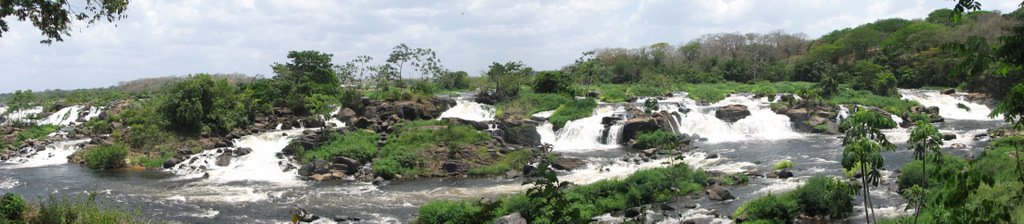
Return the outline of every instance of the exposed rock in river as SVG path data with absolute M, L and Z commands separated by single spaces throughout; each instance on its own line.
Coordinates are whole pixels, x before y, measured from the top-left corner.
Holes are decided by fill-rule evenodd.
M 751 114 L 747 106 L 738 104 L 729 105 L 718 108 L 715 113 L 716 117 L 724 121 L 731 122 L 735 122 L 744 118 L 745 118 Z

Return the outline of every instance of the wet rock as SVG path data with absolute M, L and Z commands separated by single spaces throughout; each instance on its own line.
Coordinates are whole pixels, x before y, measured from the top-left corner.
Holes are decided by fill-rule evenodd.
M 216 143 L 214 145 L 215 148 L 220 148 L 231 147 L 232 143 L 229 140 L 225 139 L 221 139 L 223 140 L 219 141 Z
M 735 122 L 744 118 L 751 114 L 746 105 L 735 104 L 733 105 L 729 105 L 718 108 L 715 113 L 716 117 L 724 121 L 731 122 Z
M 349 108 L 343 108 L 333 117 L 343 122 L 350 123 L 358 116 L 355 111 Z
M 495 94 L 490 92 L 491 91 L 486 91 L 477 94 L 475 100 L 477 103 L 493 105 L 497 103 L 499 101 L 499 97 Z
M 947 95 L 951 94 L 955 94 L 956 93 L 955 89 L 951 88 L 947 89 L 946 89 L 941 92 L 943 94 L 947 94 Z
M 521 216 L 520 213 L 516 212 L 499 218 L 495 221 L 495 224 L 526 224 L 528 223 L 526 219 Z
M 468 171 L 469 167 L 468 165 L 463 163 L 459 161 L 453 161 L 455 160 L 451 161 L 446 161 L 442 166 L 442 170 L 443 170 L 448 173 L 464 173 Z
M 624 217 L 629 218 L 633 218 L 639 216 L 640 214 L 639 210 L 635 208 L 630 208 L 626 210 L 625 209 Z
M 360 117 L 354 122 L 353 126 L 359 129 L 367 129 L 374 123 L 365 117 Z
M 217 157 L 217 160 L 215 164 L 218 166 L 228 166 L 230 163 L 231 155 L 227 153 L 223 153 Z
M 181 159 L 173 157 L 168 159 L 163 163 L 162 167 L 166 169 L 168 168 L 172 168 L 173 167 L 179 163 L 182 162 Z
M 785 169 L 778 171 L 777 177 L 781 179 L 787 179 L 792 177 L 795 175 L 788 169 Z
M 332 159 L 333 163 L 341 165 L 343 165 L 348 168 L 344 170 L 347 174 L 351 174 L 357 171 L 357 170 L 361 165 L 358 160 L 357 160 L 342 156 L 337 156 Z
M 319 128 L 324 127 L 326 126 L 326 122 L 324 120 L 318 119 L 307 119 L 303 121 L 305 129 L 306 128 Z
M 478 130 L 485 130 L 489 129 L 489 123 L 487 122 L 476 121 L 466 120 L 458 118 L 443 118 L 442 120 L 449 122 L 450 124 L 461 125 L 468 125 L 473 127 Z
M 637 118 L 631 119 L 626 121 L 622 128 L 620 141 L 619 144 L 624 144 L 631 140 L 635 139 L 635 137 L 641 133 L 646 132 L 654 131 L 660 129 L 657 122 L 654 118 L 650 117 L 646 117 L 642 118 Z
M 382 186 L 387 184 L 388 182 L 381 177 L 376 177 L 372 182 L 373 185 L 378 186 Z
M 332 217 L 332 220 L 336 222 L 358 222 L 362 220 L 362 219 L 356 217 L 348 216 L 334 215 L 336 216 Z
M 962 149 L 968 147 L 965 144 L 961 143 L 955 143 L 951 144 L 951 147 L 957 149 Z
M 725 188 L 718 185 L 714 185 L 705 189 L 705 193 L 708 197 L 709 200 L 720 201 L 735 199 L 735 197 L 727 190 Z
M 601 123 L 603 125 L 612 125 L 617 123 L 620 121 L 622 121 L 622 118 L 618 117 L 603 117 Z
M 243 148 L 240 148 L 233 150 L 233 154 L 236 156 L 242 156 L 250 154 L 253 150 L 251 148 L 245 147 L 241 147 Z
M 668 204 L 661 204 L 659 208 L 664 211 L 675 211 L 676 209 L 676 208 Z
M 681 224 L 695 224 L 697 223 L 693 220 L 684 220 L 686 221 L 682 221 Z
M 704 158 L 707 159 L 715 159 L 719 158 L 719 154 L 715 153 L 711 153 L 713 154 L 709 154 Z
M 571 170 L 576 169 L 585 165 L 586 164 L 583 160 L 574 158 L 559 157 L 561 158 L 556 158 L 552 163 L 552 167 L 556 169 L 563 170 Z
M 522 175 L 527 177 L 535 175 L 537 171 L 537 169 L 535 166 L 531 165 L 524 165 L 522 169 Z
M 540 124 L 539 122 L 528 119 L 504 119 L 499 122 L 499 127 L 503 132 L 501 136 L 506 143 L 527 146 L 537 146 L 541 144 L 541 137 L 537 129 Z
M 953 140 L 957 138 L 956 134 L 954 133 L 942 133 L 942 139 L 945 141 Z
M 697 204 L 690 202 L 688 202 L 683 205 L 684 208 L 689 209 L 697 208 Z

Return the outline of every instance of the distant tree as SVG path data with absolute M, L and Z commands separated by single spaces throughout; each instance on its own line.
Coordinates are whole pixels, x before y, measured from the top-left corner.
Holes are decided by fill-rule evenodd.
M 410 49 L 406 44 L 402 43 L 393 48 L 393 50 L 386 61 L 387 63 L 391 64 L 393 68 L 397 69 L 397 77 L 400 82 L 403 78 L 403 72 L 404 64 L 409 61 L 413 59 L 414 55 L 413 49 Z
M 562 71 L 543 71 L 538 73 L 534 78 L 533 87 L 534 92 L 541 93 L 562 93 L 572 95 L 573 93 L 573 87 L 574 79 Z
M 12 15 L 19 21 L 31 21 L 33 26 L 40 30 L 46 39 L 39 41 L 44 44 L 50 44 L 54 41 L 62 42 L 63 38 L 71 35 L 72 23 L 76 21 L 81 21 L 87 24 L 93 24 L 102 20 L 113 22 L 126 17 L 125 13 L 129 0 L 90 0 L 80 1 L 58 0 L 6 0 L 0 2 L 0 37 L 11 28 L 5 18 Z
M 315 98 L 317 101 L 337 96 L 341 93 L 340 81 L 336 73 L 335 66 L 332 62 L 332 55 L 316 51 L 290 51 L 288 57 L 292 61 L 284 64 L 275 63 L 272 67 L 273 71 L 278 75 L 274 77 L 279 83 L 279 92 L 284 95 L 279 96 L 278 104 L 290 107 L 298 113 L 305 113 L 316 112 L 311 109 L 317 108 L 316 104 L 324 102 L 314 102 L 305 98 L 320 94 Z
M 507 62 L 503 64 L 495 62 L 489 67 L 489 70 L 484 75 L 494 84 L 494 92 L 500 100 L 506 100 L 514 98 L 518 95 L 521 85 L 527 84 L 529 77 L 533 72 L 531 68 L 522 64 L 522 62 Z
M 441 63 L 441 61 L 433 50 L 429 48 L 417 48 L 412 51 L 412 58 L 413 60 L 411 64 L 415 67 L 415 70 L 419 72 L 422 79 L 438 78 L 440 76 L 446 71 Z
M 250 99 L 240 95 L 237 86 L 228 83 L 224 78 L 214 78 L 207 74 L 199 74 L 191 76 L 171 86 L 166 93 L 167 100 L 161 109 L 167 120 L 172 121 L 171 125 L 184 131 L 204 133 L 224 133 L 248 124 L 250 120 L 250 107 L 256 106 Z
M 722 71 L 723 77 L 727 80 L 738 82 L 747 82 L 752 79 L 749 68 L 748 64 L 742 61 L 735 59 L 729 59 L 722 67 Z
M 11 95 L 9 97 L 6 103 L 8 107 L 8 112 L 12 112 L 21 109 L 29 108 L 36 101 L 37 97 L 31 90 L 17 90 Z
M 434 81 L 437 86 L 443 89 L 456 90 L 464 89 L 469 88 L 469 76 L 467 72 L 463 71 L 449 71 L 445 70 L 439 77 L 437 77 Z

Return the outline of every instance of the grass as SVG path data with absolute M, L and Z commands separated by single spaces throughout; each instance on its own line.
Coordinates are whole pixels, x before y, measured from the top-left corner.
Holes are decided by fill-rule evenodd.
M 783 160 L 776 163 L 773 166 L 774 169 L 778 170 L 789 169 L 793 167 L 793 165 L 792 161 L 788 160 Z
M 898 97 L 887 97 L 875 95 L 868 91 L 858 91 L 844 88 L 830 98 L 826 102 L 832 105 L 847 104 L 855 104 L 878 107 L 890 113 L 897 115 L 902 115 L 909 114 L 911 107 L 920 105 L 916 102 L 902 99 Z
M 58 224 L 69 223 L 152 223 L 137 212 L 132 212 L 119 209 L 107 203 L 98 200 L 95 193 L 70 195 L 52 195 L 37 204 L 28 203 L 17 194 L 8 193 L 0 203 L 0 207 L 3 213 L 0 217 L 0 223 L 53 223 Z
M 699 84 L 687 83 L 678 84 L 674 87 L 674 91 L 681 91 L 688 92 L 690 98 L 697 101 L 716 102 L 725 99 L 729 94 L 745 92 L 761 95 L 774 95 L 780 93 L 796 93 L 813 88 L 814 84 L 807 82 L 759 82 L 754 84 L 750 84 L 731 82 L 725 82 L 721 83 L 701 83 Z
M 491 138 L 488 134 L 466 125 L 449 125 L 441 121 L 429 121 L 412 121 L 400 123 L 394 126 L 395 132 L 389 135 L 387 143 L 380 150 L 379 154 L 373 161 L 373 170 L 376 175 L 389 179 L 399 176 L 412 176 L 427 172 L 424 168 L 426 150 L 440 147 L 444 144 L 450 150 L 456 150 L 485 142 Z
M 553 115 L 547 119 L 551 122 L 555 129 L 561 129 L 568 121 L 575 120 L 591 116 L 597 105 L 596 101 L 588 98 L 588 99 L 577 100 L 561 106 L 556 109 Z
M 746 202 L 734 212 L 733 217 L 746 217 L 748 221 L 758 221 L 770 223 L 787 223 L 794 219 L 801 214 L 809 216 L 826 216 L 834 218 L 844 218 L 851 214 L 853 207 L 855 189 L 843 180 L 831 177 L 821 176 L 816 176 L 809 179 L 807 183 L 792 191 L 777 195 L 769 194 Z
M 505 115 L 510 115 L 516 117 L 527 117 L 535 113 L 545 111 L 555 110 L 562 105 L 573 102 L 573 98 L 567 95 L 562 94 L 544 93 L 534 93 L 530 90 L 524 88 L 518 97 L 510 101 L 497 104 L 496 109 L 496 114 L 500 116 Z
M 657 148 L 665 150 L 671 150 L 675 148 L 679 141 L 676 135 L 670 132 L 665 131 L 661 130 L 657 130 L 652 132 L 644 132 L 637 135 L 633 148 L 640 149 L 644 149 Z
M 342 156 L 357 160 L 364 163 L 372 160 L 378 151 L 377 142 L 379 138 L 377 134 L 369 131 L 361 130 L 358 130 L 340 135 L 333 135 L 328 143 L 317 148 L 307 151 L 301 153 L 301 158 L 307 162 L 319 159 L 331 161 L 335 156 Z
M 156 155 L 144 155 L 133 158 L 132 160 L 138 165 L 149 168 L 158 168 L 162 167 L 164 162 L 174 156 L 176 153 L 174 150 L 164 149 L 159 151 Z
M 56 132 L 59 127 L 52 125 L 41 125 L 39 126 L 30 126 L 18 132 L 15 137 L 13 142 L 0 142 L 0 149 L 4 148 L 8 145 L 16 147 L 21 146 L 25 141 L 45 138 L 51 133 Z
M 512 170 L 521 170 L 524 165 L 528 164 L 535 155 L 534 151 L 530 149 L 520 149 L 509 153 L 499 161 L 493 164 L 481 167 L 471 168 L 469 171 L 470 175 L 479 176 L 487 176 L 500 175 Z
M 495 202 L 484 202 L 468 201 L 456 202 L 444 200 L 429 202 L 420 208 L 417 223 L 458 223 L 464 220 L 474 220 L 473 222 L 485 223 L 510 213 L 520 213 L 529 223 L 587 223 L 592 217 L 605 213 L 651 203 L 667 201 L 677 196 L 687 195 L 701 190 L 707 178 L 702 170 L 695 170 L 684 164 L 678 164 L 670 167 L 641 170 L 623 179 L 603 180 L 591 184 L 576 186 L 560 190 L 559 195 L 565 204 L 551 204 L 541 198 L 531 198 L 525 192 L 506 196 Z M 571 216 L 555 217 L 550 216 L 556 209 Z

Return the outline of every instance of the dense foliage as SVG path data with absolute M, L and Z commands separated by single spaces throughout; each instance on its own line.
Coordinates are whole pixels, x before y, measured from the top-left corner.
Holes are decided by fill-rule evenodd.
M 854 196 L 856 192 L 853 186 L 840 179 L 823 176 L 816 176 L 809 179 L 805 184 L 790 192 L 777 195 L 771 194 L 754 199 L 743 204 L 735 213 L 734 217 L 745 217 L 747 221 L 756 222 L 760 220 L 769 223 L 790 223 L 801 214 L 811 217 L 821 216 L 835 218 L 843 218 L 849 216 L 853 210 Z
M 555 129 L 560 129 L 569 121 L 575 120 L 592 116 L 594 110 L 597 106 L 597 102 L 593 99 L 586 99 L 572 101 L 566 104 L 560 105 L 548 119 Z
M 632 147 L 638 149 L 643 149 L 656 148 L 666 150 L 673 150 L 677 148 L 681 143 L 678 137 L 674 133 L 666 131 L 660 130 L 649 132 L 643 132 L 637 135 L 634 143 Z
M 120 168 L 124 166 L 126 157 L 128 153 L 128 149 L 124 146 L 120 145 L 102 145 L 87 150 L 83 157 L 87 166 L 93 169 L 107 169 Z
M 167 120 L 174 121 L 172 125 L 178 128 L 193 132 L 208 133 L 216 132 L 221 133 L 229 132 L 236 127 L 243 127 L 255 118 L 257 104 L 249 94 L 244 94 L 234 85 L 230 84 L 224 79 L 216 79 L 207 74 L 196 74 L 174 85 L 166 92 L 167 100 L 163 106 L 162 111 Z

